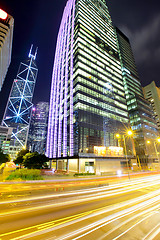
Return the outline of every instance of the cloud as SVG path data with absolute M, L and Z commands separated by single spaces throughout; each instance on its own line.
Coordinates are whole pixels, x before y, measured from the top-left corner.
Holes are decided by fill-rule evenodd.
M 143 28 L 140 29 L 135 31 L 131 31 L 127 26 L 121 26 L 120 28 L 123 33 L 128 37 L 131 43 L 133 52 L 137 63 L 140 64 L 145 63 L 150 60 L 160 60 L 160 14 L 159 14 L 148 24 L 144 25 Z
M 154 56 L 156 60 L 160 62 L 160 47 L 158 48 L 157 49 L 155 52 Z

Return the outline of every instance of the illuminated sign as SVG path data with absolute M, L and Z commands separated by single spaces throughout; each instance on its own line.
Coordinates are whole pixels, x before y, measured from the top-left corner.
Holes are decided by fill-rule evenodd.
M 95 154 L 99 156 L 106 156 L 106 147 L 103 147 L 99 146 L 101 147 L 95 146 L 94 147 L 94 154 Z
M 0 19 L 4 19 L 3 20 L 7 19 L 8 14 L 4 11 L 1 9 L 0 10 Z
M 121 147 L 110 146 L 109 148 L 108 146 L 108 150 L 107 154 L 111 156 L 118 156 L 121 157 L 119 156 L 124 156 L 123 152 L 123 148 Z
M 107 156 L 118 157 L 122 157 L 124 156 L 123 149 L 122 147 L 110 146 L 111 147 L 98 146 L 94 146 L 94 154 L 98 156 L 105 156 L 103 157 Z

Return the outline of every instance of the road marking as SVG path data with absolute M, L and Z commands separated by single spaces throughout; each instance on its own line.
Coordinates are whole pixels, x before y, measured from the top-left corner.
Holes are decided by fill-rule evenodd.
M 54 228 L 57 226 L 62 225 L 66 223 L 71 222 L 73 221 L 81 218 L 91 214 L 92 213 L 98 212 L 104 209 L 106 209 L 105 213 L 106 212 L 118 209 L 119 208 L 127 206 L 127 205 L 135 203 L 135 202 L 144 200 L 147 198 L 155 196 L 160 193 L 159 190 L 158 190 L 153 193 L 147 194 L 144 196 L 139 197 L 133 200 L 126 201 L 121 204 L 119 204 L 111 205 L 111 206 L 107 208 L 105 207 L 93 210 L 94 211 L 89 211 L 85 213 L 76 214 L 76 215 L 64 218 L 49 222 L 50 223 L 45 223 L 41 224 L 26 228 L 18 230 L 13 231 L 9 233 L 5 233 L 0 235 L 0 237 L 10 235 L 8 234 L 20 233 L 20 232 L 29 230 L 40 227 L 41 228 L 37 231 L 36 231 L 37 233 L 50 228 L 54 223 Z M 96 213 L 97 215 L 102 213 Z M 28 233 L 30 235 L 34 233 Z M 37 208 L 41 208 L 43 207 L 39 207 Z M 130 192 L 132 190 L 131 188 Z M 124 190 L 123 194 L 125 192 Z M 88 198 L 87 201 L 89 200 Z M 59 222 L 62 221 L 61 223 Z M 80 201 L 82 201 L 81 199 Z M 16 237 L 15 239 L 17 239 Z M 57 207 L 57 204 L 56 205 Z
M 74 240 L 78 239 L 83 236 L 87 235 L 92 232 L 118 219 L 128 215 L 136 211 L 141 207 L 147 207 L 147 206 L 152 204 L 159 200 L 159 196 L 156 197 L 151 199 L 150 199 L 145 202 L 142 202 L 136 205 L 129 208 L 113 214 L 87 226 L 82 228 L 78 231 L 75 231 L 70 234 L 60 238 L 58 239 L 67 239 L 68 237 L 72 237 L 87 230 L 87 231 L 88 232 L 74 239 Z M 49 226 L 40 230 L 37 230 L 33 232 L 22 235 L 19 237 L 13 238 L 10 240 L 26 239 L 36 234 L 37 235 L 44 234 L 44 232 L 48 232 L 58 229 L 55 227 L 61 226 L 61 228 L 69 225 L 69 223 L 72 224 L 101 214 L 109 211 L 112 209 L 107 209 L 104 211 L 98 211 L 99 209 L 95 209 L 97 210 L 90 211 L 85 213 L 81 215 L 82 214 L 72 216 L 72 218 L 69 217 L 61 219 L 63 222 L 55 224 L 54 226 Z M 15 231 L 8 233 L 9 234 L 7 235 L 20 232 L 36 228 L 40 226 L 45 226 L 44 224 L 40 224 L 40 225 L 35 226 Z M 122 204 L 116 204 L 119 206 L 114 206 L 113 209 L 114 210 L 122 207 Z M 160 204 L 155 206 L 155 208 L 160 207 Z M 133 200 L 129 202 L 136 203 Z M 92 228 L 95 228 L 92 230 L 88 231 L 88 230 Z M 3 236 L 5 235 L 0 235 L 0 237 Z M 57 222 L 61 220 L 56 220 Z M 97 227 L 96 228 L 97 225 L 101 225 Z M 101 208 L 101 209 L 105 209 L 103 208 L 105 207 Z M 55 223 L 55 221 L 51 222 Z M 138 201 L 139 197 L 137 200 Z
M 49 226 L 54 224 L 54 226 L 58 226 L 58 225 L 63 224 L 69 221 L 72 221 L 79 218 L 90 214 L 94 211 L 97 211 L 95 210 L 91 211 L 88 211 L 84 213 L 77 214 L 73 216 L 65 217 L 66 218 L 59 219 L 46 223 L 40 224 L 33 226 L 17 230 L 11 232 L 3 233 L 5 234 L 0 234 L 0 237 L 2 237 L 13 234 L 18 233 L 24 231 L 30 230 L 35 228 L 40 229 L 44 230 L 42 229 L 48 226 L 47 225 Z M 62 223 L 58 223 L 57 225 L 55 223 L 59 222 L 62 221 Z
M 4 213 L 1 213 L 0 216 L 1 217 L 8 215 L 22 213 L 42 209 L 42 208 L 44 209 L 56 206 L 63 206 L 85 202 L 104 198 L 118 195 L 131 192 L 137 190 L 139 190 L 145 187 L 146 184 L 144 184 L 138 187 L 132 186 L 127 188 L 127 190 L 122 189 L 124 190 L 119 191 L 119 188 L 118 190 L 114 190 L 110 193 L 101 194 L 103 193 L 101 193 L 95 194 L 85 198 L 77 199 L 69 201 L 64 202 L 56 203 L 40 206 L 23 209 L 12 211 Z M 156 184 L 157 184 L 157 182 L 155 183 L 153 182 L 147 185 L 148 186 L 152 186 Z M 159 191 L 158 189 L 157 191 Z
M 72 237 L 72 238 L 72 240 L 76 240 L 89 234 L 107 225 L 112 222 L 130 214 L 138 210 L 140 209 L 138 208 L 147 207 L 149 205 L 154 203 L 154 205 L 156 201 L 159 202 L 159 196 L 154 198 L 157 200 L 152 201 L 153 199 L 148 200 L 145 202 L 138 204 L 137 205 L 121 211 L 115 214 L 113 214 L 103 219 L 89 225 L 73 232 L 72 233 L 61 237 L 55 240 L 64 240 L 70 238 L 68 237 Z M 86 230 L 87 232 L 75 238 L 73 238 L 73 235 L 74 236 L 83 232 L 85 232 Z M 153 208 L 157 208 L 160 204 L 158 205 L 157 205 Z M 91 229 L 90 231 L 88 230 Z

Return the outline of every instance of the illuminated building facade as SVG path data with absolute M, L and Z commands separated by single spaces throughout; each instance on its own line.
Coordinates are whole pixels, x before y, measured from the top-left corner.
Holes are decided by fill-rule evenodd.
M 13 128 L 10 145 L 9 152 L 10 153 L 12 158 L 15 157 L 16 152 L 20 151 L 22 148 L 26 147 L 30 122 L 30 118 L 32 106 L 33 106 L 32 101 L 34 90 L 35 85 L 38 71 L 35 60 L 36 59 L 37 49 L 35 53 L 36 54 L 32 54 L 32 46 L 30 52 L 28 56 L 28 60 L 24 62 L 21 62 L 20 65 L 17 75 L 16 79 L 13 82 L 11 90 L 6 108 L 2 123 L 4 126 Z
M 11 140 L 12 130 L 14 129 L 6 127 L 0 125 L 0 149 L 2 149 L 3 153 L 7 154 L 9 150 L 10 140 Z
M 153 108 L 155 117 L 159 131 L 160 131 L 160 88 L 156 86 L 155 82 L 153 80 L 152 82 L 143 88 L 144 95 L 146 99 L 150 102 Z
M 81 153 L 94 153 L 94 146 L 116 146 L 115 134 L 124 128 L 124 124 L 128 124 L 128 114 L 123 81 L 121 65 L 118 49 L 117 38 L 105 0 L 68 0 L 67 4 L 64 11 L 59 31 L 54 64 L 51 90 L 48 128 L 47 145 L 46 152 L 47 156 L 51 158 L 72 156 L 76 156 Z
M 123 77 L 125 92 L 127 103 L 128 112 L 129 114 L 130 124 L 134 132 L 134 136 L 136 152 L 141 161 L 141 165 L 148 165 L 149 162 L 152 162 L 157 159 L 157 155 L 153 143 L 151 148 L 148 147 L 147 142 L 149 139 L 152 143 L 158 136 L 158 131 L 157 127 L 156 122 L 153 116 L 153 110 L 151 104 L 144 97 L 136 66 L 134 58 L 129 40 L 117 27 L 116 29 L 117 37 L 119 46 L 120 58 L 121 60 Z
M 32 108 L 31 121 L 29 133 L 29 138 L 27 144 L 32 152 L 37 152 L 41 154 L 45 154 L 46 144 L 48 120 L 49 104 L 48 102 L 39 102 Z
M 12 45 L 13 35 L 14 21 L 13 17 L 8 14 L 2 10 L 0 8 L 0 92 L 7 73 L 11 60 Z

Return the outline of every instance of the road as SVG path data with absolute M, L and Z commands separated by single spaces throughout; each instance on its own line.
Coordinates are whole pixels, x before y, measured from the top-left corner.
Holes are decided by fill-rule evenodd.
M 0 240 L 7 240 L 32 239 L 45 240 L 45 239 L 52 240 L 72 239 L 91 240 L 101 240 L 105 239 L 110 240 L 133 240 L 149 240 L 153 239 L 156 240 L 160 239 L 160 176 L 157 175 L 151 176 L 113 184 L 112 185 L 72 191 L 55 193 L 42 196 L 36 196 L 14 200 L 7 200 L 0 203 Z

